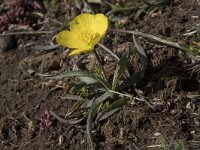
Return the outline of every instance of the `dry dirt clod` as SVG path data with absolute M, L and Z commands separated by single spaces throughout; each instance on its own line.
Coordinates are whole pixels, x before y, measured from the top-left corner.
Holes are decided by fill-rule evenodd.
M 17 44 L 16 40 L 14 36 L 3 36 L 5 37 L 0 37 L 0 52 L 5 52 L 10 50 L 16 48 Z

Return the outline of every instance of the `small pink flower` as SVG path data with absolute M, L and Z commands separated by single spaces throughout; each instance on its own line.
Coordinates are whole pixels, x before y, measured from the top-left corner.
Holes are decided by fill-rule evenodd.
M 43 129 L 51 126 L 52 124 L 52 118 L 49 111 L 47 109 L 42 115 L 40 119 L 40 124 L 39 122 L 40 129 Z

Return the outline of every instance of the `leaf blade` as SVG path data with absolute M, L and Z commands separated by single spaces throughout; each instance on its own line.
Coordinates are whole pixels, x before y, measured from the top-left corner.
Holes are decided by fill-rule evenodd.
M 124 53 L 120 59 L 120 61 L 118 63 L 114 73 L 113 81 L 112 85 L 112 89 L 115 90 L 118 80 L 121 75 L 126 68 L 126 66 L 128 62 L 129 56 L 130 58 L 130 54 L 129 49 L 128 51 Z
M 133 33 L 133 41 L 137 50 L 140 54 L 141 59 L 143 64 L 144 69 L 146 69 L 148 65 L 147 55 L 146 54 L 144 49 L 141 44 L 137 41 Z
M 108 107 L 100 113 L 98 115 L 96 119 L 96 121 L 101 121 L 105 119 L 106 119 L 119 110 L 120 110 L 121 106 L 122 107 L 127 103 L 125 98 L 120 98 L 114 102 Z

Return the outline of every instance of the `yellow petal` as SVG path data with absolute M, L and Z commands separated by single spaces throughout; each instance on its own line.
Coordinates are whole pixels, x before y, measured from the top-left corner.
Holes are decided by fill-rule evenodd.
M 69 52 L 71 53 L 67 56 L 78 55 L 82 53 L 85 53 L 90 52 L 95 48 L 93 47 L 87 46 L 89 47 L 83 47 L 76 49 L 72 50 L 72 52 Z
M 90 45 L 94 46 L 93 47 L 97 44 L 99 43 L 102 38 L 102 36 L 98 34 L 96 34 L 95 38 L 91 41 Z
M 61 45 L 65 47 L 74 48 L 79 48 L 81 44 L 82 44 L 80 40 L 78 40 L 78 36 L 76 34 L 69 31 L 67 30 L 63 30 L 65 31 L 62 31 L 55 36 L 57 37 L 55 37 L 57 42 Z
M 82 14 L 76 17 L 70 24 L 70 31 L 78 33 L 82 33 L 82 31 L 85 32 L 89 30 L 90 31 L 92 30 L 93 33 L 99 33 L 100 35 L 104 35 L 106 33 L 108 26 L 108 20 L 106 16 L 102 14 L 101 15 L 100 13 L 95 15 L 89 14 Z
M 93 24 L 94 19 L 94 15 L 90 14 L 82 14 L 80 15 L 73 19 L 73 20 L 70 24 L 70 31 L 72 32 L 76 32 L 81 33 L 81 31 L 85 31 L 86 30 L 91 29 L 91 25 Z
M 92 26 L 91 26 L 93 31 L 100 34 L 102 36 L 104 36 L 108 28 L 108 20 L 106 16 L 102 14 L 97 14 L 94 16 L 94 20 Z
M 73 48 L 76 49 L 72 51 L 69 55 L 70 56 L 75 54 L 79 54 L 85 52 L 89 52 L 93 50 L 95 45 L 103 38 L 107 30 L 108 26 L 108 20 L 106 16 L 102 14 L 98 14 L 94 15 L 90 14 L 82 14 L 73 19 L 73 20 L 70 24 L 70 31 L 63 31 L 59 33 L 56 37 L 57 42 L 65 47 Z

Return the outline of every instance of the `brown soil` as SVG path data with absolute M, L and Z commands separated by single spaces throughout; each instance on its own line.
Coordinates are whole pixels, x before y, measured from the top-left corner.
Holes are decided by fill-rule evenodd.
M 190 61 L 188 57 L 179 54 L 177 49 L 150 41 L 140 37 L 140 41 L 145 48 L 149 61 L 149 65 L 144 78 L 137 88 L 144 96 L 147 101 L 153 105 L 154 109 L 145 103 L 140 101 L 131 101 L 119 111 L 106 120 L 94 125 L 93 132 L 93 141 L 96 149 L 137 149 L 162 149 L 160 145 L 164 142 L 167 146 L 171 141 L 179 143 L 183 142 L 186 149 L 200 149 L 200 99 L 199 72 L 185 69 L 186 64 Z M 39 126 L 41 116 L 47 109 L 55 112 L 60 116 L 64 116 L 74 102 L 60 98 L 70 92 L 67 86 L 67 81 L 50 81 L 28 76 L 23 70 L 32 69 L 39 71 L 39 67 L 43 64 L 44 72 L 60 72 L 64 69 L 65 61 L 65 54 L 64 50 L 59 48 L 51 51 L 43 51 L 33 50 L 29 44 L 48 43 L 49 35 L 19 35 L 15 36 L 18 42 L 18 47 L 9 51 L 5 51 L 0 53 L 0 137 L 1 141 L 0 145 L 0 149 L 29 149 L 42 150 L 46 149 L 50 150 L 57 149 L 87 149 L 88 145 L 86 137 L 84 132 L 85 128 L 85 122 L 74 125 L 66 125 L 53 118 L 52 125 L 41 130 Z M 155 13 L 153 17 L 142 17 L 135 21 L 131 19 L 122 27 L 126 30 L 133 30 L 137 29 L 142 32 L 154 35 L 186 46 L 192 39 L 197 40 L 194 36 L 182 36 L 200 22 L 200 5 L 198 1 L 177 0 L 173 4 L 159 12 Z M 132 40 L 131 35 L 123 34 L 110 31 L 106 36 L 103 42 L 106 46 L 113 50 L 120 56 L 126 47 Z M 140 70 L 141 66 L 137 55 L 133 55 L 128 68 L 131 73 Z M 50 21 L 49 24 L 45 26 L 45 30 L 52 30 L 57 27 Z M 135 5 L 142 5 L 140 1 L 136 0 Z M 50 9 L 46 16 L 51 16 L 52 12 Z M 137 96 L 136 93 L 129 90 L 130 94 Z M 112 62 L 108 68 L 112 69 Z M 73 64 L 73 60 L 70 60 L 70 64 Z M 62 5 L 63 1 L 58 3 Z M 191 16 L 197 16 L 196 18 Z

